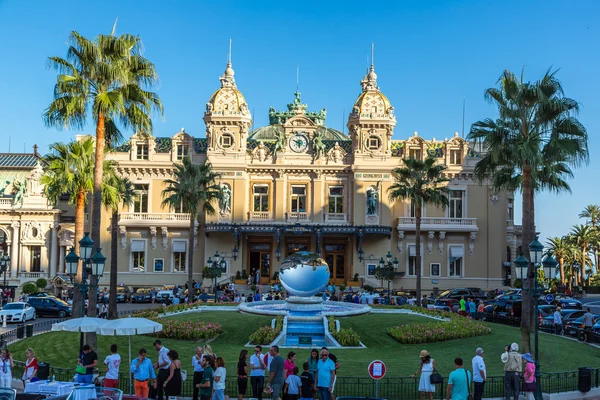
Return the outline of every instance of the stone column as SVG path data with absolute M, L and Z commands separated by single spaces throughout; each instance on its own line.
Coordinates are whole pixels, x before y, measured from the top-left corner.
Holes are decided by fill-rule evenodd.
M 13 230 L 12 234 L 11 251 L 11 259 L 10 263 L 11 267 L 11 273 L 10 271 L 11 278 L 17 278 L 17 268 L 19 264 L 19 259 L 20 237 L 20 222 L 16 221 L 11 224 Z
M 59 264 L 57 270 L 57 274 L 60 273 L 64 272 L 65 262 L 65 248 L 64 246 L 60 246 L 59 249 Z
M 51 235 L 50 248 L 50 263 L 48 279 L 52 279 L 58 272 L 57 266 L 58 258 L 58 253 L 57 255 L 58 248 L 57 225 L 56 221 L 51 224 L 52 231 Z

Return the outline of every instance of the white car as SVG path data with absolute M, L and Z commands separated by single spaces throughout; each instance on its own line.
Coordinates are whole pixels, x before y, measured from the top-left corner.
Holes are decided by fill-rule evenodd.
M 36 320 L 36 313 L 34 308 L 27 303 L 21 302 L 13 302 L 5 305 L 0 312 L 0 320 L 6 319 L 7 322 L 25 322 L 29 320 Z

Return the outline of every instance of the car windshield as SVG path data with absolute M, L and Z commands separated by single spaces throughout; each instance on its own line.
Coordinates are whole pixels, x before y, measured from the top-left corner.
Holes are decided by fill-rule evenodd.
M 447 290 L 443 292 L 440 295 L 440 297 L 443 297 L 448 295 L 452 292 L 449 290 Z
M 4 310 L 11 310 L 22 309 L 24 308 L 24 304 L 20 304 L 10 303 L 3 307 Z

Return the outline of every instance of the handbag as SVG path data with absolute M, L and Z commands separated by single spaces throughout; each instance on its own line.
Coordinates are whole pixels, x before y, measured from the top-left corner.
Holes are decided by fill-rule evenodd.
M 87 368 L 81 365 L 77 365 L 75 371 L 77 374 L 81 374 L 83 375 L 87 374 Z
M 430 383 L 436 385 L 434 384 L 439 384 L 443 383 L 443 379 L 441 375 L 439 373 L 435 372 L 433 372 L 430 376 Z
M 467 386 L 468 394 L 467 400 L 472 400 L 474 399 L 472 394 L 470 392 L 470 387 L 468 373 L 466 369 L 465 368 L 466 382 Z
M 536 390 L 536 381 L 530 382 L 525 382 L 523 379 L 522 387 L 522 391 L 525 392 L 535 392 Z
M 187 371 L 182 369 L 180 372 L 181 372 L 181 379 L 182 381 L 186 381 L 187 377 Z

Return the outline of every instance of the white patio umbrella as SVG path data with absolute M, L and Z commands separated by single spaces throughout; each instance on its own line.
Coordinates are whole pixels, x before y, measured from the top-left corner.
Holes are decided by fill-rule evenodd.
M 102 325 L 106 324 L 108 321 L 105 319 L 90 317 L 82 317 L 80 318 L 76 318 L 53 324 L 51 330 L 52 331 L 84 332 L 96 332 L 97 328 Z
M 157 332 L 162 331 L 162 324 L 150 320 L 145 318 L 135 318 L 130 317 L 126 318 L 122 318 L 109 321 L 102 325 L 97 327 L 96 332 L 97 334 L 111 336 L 129 336 L 129 367 L 132 363 L 131 350 L 131 335 L 156 333 Z M 130 393 L 133 393 L 132 388 L 132 379 L 130 379 Z

